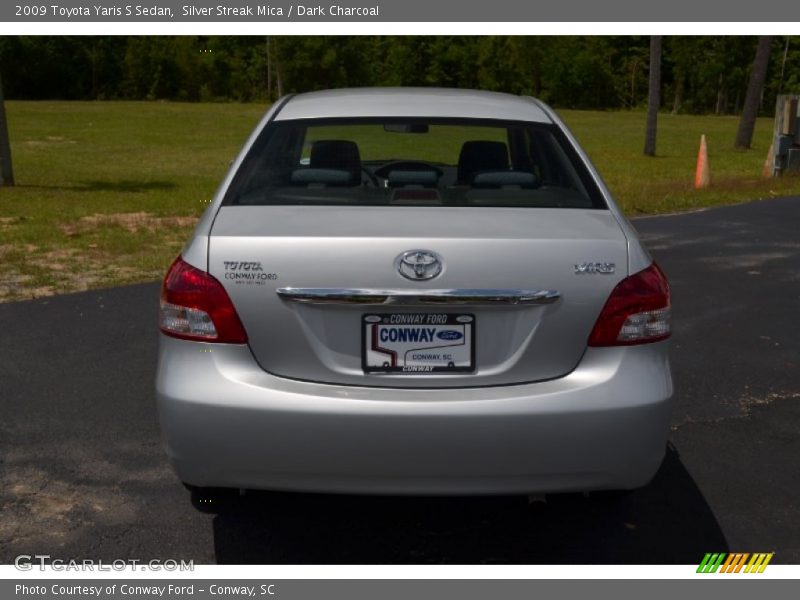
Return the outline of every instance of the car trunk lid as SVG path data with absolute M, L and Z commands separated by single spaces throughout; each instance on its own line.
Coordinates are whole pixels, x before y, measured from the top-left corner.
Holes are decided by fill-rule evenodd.
M 627 275 L 627 241 L 611 211 L 594 209 L 307 206 L 223 206 L 215 218 L 209 245 L 209 272 L 223 283 L 246 329 L 253 354 L 263 369 L 277 376 L 336 384 L 390 387 L 432 387 L 502 385 L 558 378 L 573 370 L 585 351 L 588 335 L 613 287 Z M 413 315 L 399 320 L 414 321 L 414 315 L 444 324 L 426 332 L 407 331 L 404 335 L 422 335 L 420 348 L 436 347 L 425 336 L 441 341 L 440 347 L 470 335 L 474 354 L 469 368 L 444 372 L 399 373 L 367 366 L 364 349 L 371 351 L 367 320 L 375 321 L 383 315 Z M 439 256 L 442 263 L 441 273 L 428 281 L 410 280 L 399 272 L 398 258 L 406 252 L 423 249 Z M 458 326 L 471 318 L 470 326 Z

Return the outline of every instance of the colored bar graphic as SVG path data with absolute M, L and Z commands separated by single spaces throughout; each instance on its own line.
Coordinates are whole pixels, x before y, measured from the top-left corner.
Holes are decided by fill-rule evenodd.
M 749 553 L 743 553 L 738 555 L 739 559 L 736 564 L 732 572 L 739 573 L 750 555 Z
M 773 557 L 774 553 L 754 553 L 750 561 L 750 562 L 744 570 L 745 573 L 763 573 L 766 567 Z
M 698 573 L 716 573 L 716 572 L 729 574 L 734 573 L 763 573 L 775 553 L 706 553 L 696 571 Z
M 729 572 L 731 565 L 735 560 L 738 555 L 735 553 L 730 553 L 722 565 L 719 573 L 724 573 Z
M 726 557 L 726 553 L 706 553 L 696 572 L 701 573 L 715 573 L 722 562 Z

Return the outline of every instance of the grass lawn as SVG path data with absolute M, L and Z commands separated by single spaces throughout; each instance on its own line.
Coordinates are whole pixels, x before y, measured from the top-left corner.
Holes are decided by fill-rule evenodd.
M 160 278 L 171 259 L 178 253 L 193 225 L 226 172 L 229 163 L 263 113 L 263 105 L 118 102 L 11 102 L 6 103 L 17 187 L 0 189 L 0 302 Z M 758 122 L 753 151 L 733 151 L 732 142 L 738 122 L 736 118 L 659 115 L 658 158 L 642 157 L 644 113 L 562 111 L 563 116 L 589 153 L 623 208 L 630 214 L 669 212 L 770 196 L 800 193 L 800 179 L 761 180 L 760 175 L 772 133 L 772 120 L 763 119 Z M 697 149 L 701 133 L 708 137 L 712 187 L 699 192 L 692 188 Z
M 697 116 L 660 114 L 656 157 L 645 157 L 642 152 L 644 142 L 645 112 L 558 111 L 589 154 L 617 201 L 628 215 L 668 213 L 770 197 L 800 194 L 800 177 L 786 177 L 767 180 L 760 178 L 772 139 L 773 123 L 771 118 L 758 119 L 751 151 L 743 151 L 732 149 L 739 120 L 736 116 Z M 694 190 L 694 177 L 700 138 L 704 133 L 707 139 L 711 180 L 711 187 L 701 190 Z
M 6 102 L 16 183 L 14 188 L 0 188 L 0 302 L 160 278 L 169 262 L 178 252 L 245 139 L 265 110 L 262 105 L 210 104 L 52 102 Z

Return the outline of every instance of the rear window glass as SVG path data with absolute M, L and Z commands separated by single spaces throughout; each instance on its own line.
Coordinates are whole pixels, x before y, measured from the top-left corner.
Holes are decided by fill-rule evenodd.
M 605 203 L 585 167 L 563 134 L 555 126 L 514 122 L 442 119 L 278 120 L 267 125 L 246 156 L 227 193 L 225 203 L 229 205 L 375 205 L 605 208 Z

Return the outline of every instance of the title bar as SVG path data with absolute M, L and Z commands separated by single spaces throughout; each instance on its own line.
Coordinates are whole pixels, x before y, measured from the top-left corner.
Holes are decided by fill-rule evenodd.
M 529 2 L 510 0 L 325 0 L 321 2 L 298 2 L 294 0 L 194 0 L 157 0 L 138 2 L 126 2 L 102 0 L 83 0 L 37 1 L 25 0 L 0 4 L 0 22 L 96 22 L 101 23 L 150 22 L 155 23 L 256 22 L 517 22 L 800 22 L 800 3 L 796 0 L 773 0 L 766 11 L 761 4 L 736 0 L 721 3 L 717 0 L 674 0 L 667 2 L 644 2 L 638 0 L 568 0 Z

